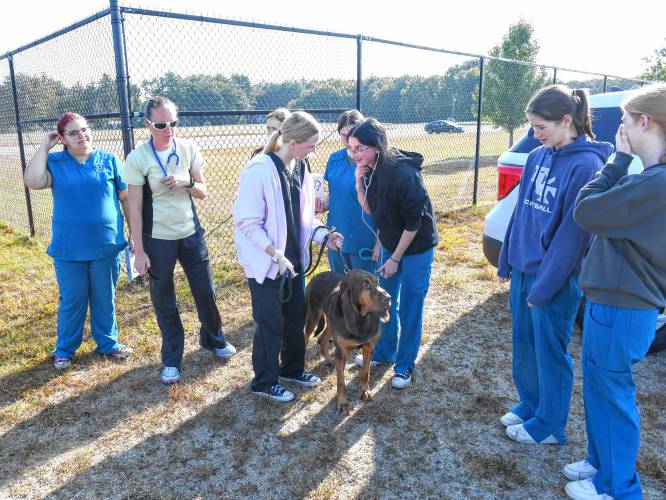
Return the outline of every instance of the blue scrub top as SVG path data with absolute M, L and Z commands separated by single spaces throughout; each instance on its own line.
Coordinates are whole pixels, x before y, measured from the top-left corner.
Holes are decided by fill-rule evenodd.
M 328 183 L 329 191 L 329 212 L 327 224 L 336 228 L 344 237 L 342 251 L 346 253 L 355 253 L 364 248 L 372 249 L 375 243 L 375 236 L 366 225 L 366 223 L 375 230 L 374 222 L 370 214 L 363 213 L 357 198 L 354 173 L 355 169 L 355 163 L 349 160 L 346 149 L 342 149 L 331 154 L 327 163 L 324 178 Z
M 52 228 L 52 239 L 46 253 L 56 259 L 74 261 L 96 260 L 120 251 L 127 245 L 117 192 L 127 189 L 127 184 L 122 181 L 122 162 L 112 153 L 95 149 L 84 164 L 80 164 L 67 150 L 48 154 L 47 168 L 52 178 L 53 213 Z

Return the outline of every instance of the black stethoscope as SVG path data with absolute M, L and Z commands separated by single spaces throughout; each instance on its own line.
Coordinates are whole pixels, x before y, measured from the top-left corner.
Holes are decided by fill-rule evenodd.
M 175 139 L 172 139 L 172 143 L 173 147 L 171 153 L 167 156 L 166 163 L 167 166 L 173 156 L 175 159 L 175 164 L 177 168 L 179 165 L 180 158 L 177 152 L 177 147 Z M 150 141 L 151 148 L 156 159 L 165 177 L 168 175 L 165 165 L 163 164 L 158 155 L 153 143 L 153 139 L 151 136 Z M 170 194 L 173 195 L 173 191 L 174 190 L 170 189 Z

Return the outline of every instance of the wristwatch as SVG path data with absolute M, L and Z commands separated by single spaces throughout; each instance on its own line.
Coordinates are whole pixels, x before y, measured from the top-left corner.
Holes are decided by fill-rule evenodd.
M 190 176 L 190 180 L 189 187 L 190 189 L 194 187 L 195 186 L 195 182 L 192 176 Z

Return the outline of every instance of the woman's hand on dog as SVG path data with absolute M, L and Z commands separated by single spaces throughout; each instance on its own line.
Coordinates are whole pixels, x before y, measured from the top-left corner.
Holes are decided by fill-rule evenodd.
M 344 236 L 337 232 L 333 232 L 329 234 L 327 244 L 328 248 L 335 251 L 340 251 L 343 245 L 344 240 Z

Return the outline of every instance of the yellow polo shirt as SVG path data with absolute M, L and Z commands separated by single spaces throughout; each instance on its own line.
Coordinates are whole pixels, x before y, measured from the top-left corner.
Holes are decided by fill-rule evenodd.
M 185 187 L 176 189 L 171 195 L 169 188 L 160 181 L 165 177 L 151 146 L 150 139 L 133 150 L 127 157 L 122 179 L 126 184 L 143 186 L 143 234 L 157 239 L 172 240 L 185 238 L 195 233 L 197 214 L 189 192 Z M 185 139 L 175 138 L 175 152 L 179 159 L 177 163 L 173 145 L 165 152 L 157 152 L 169 175 L 173 175 L 189 181 L 190 173 L 202 170 L 204 160 L 197 146 L 192 142 Z M 164 162 L 169 155 L 168 164 Z

